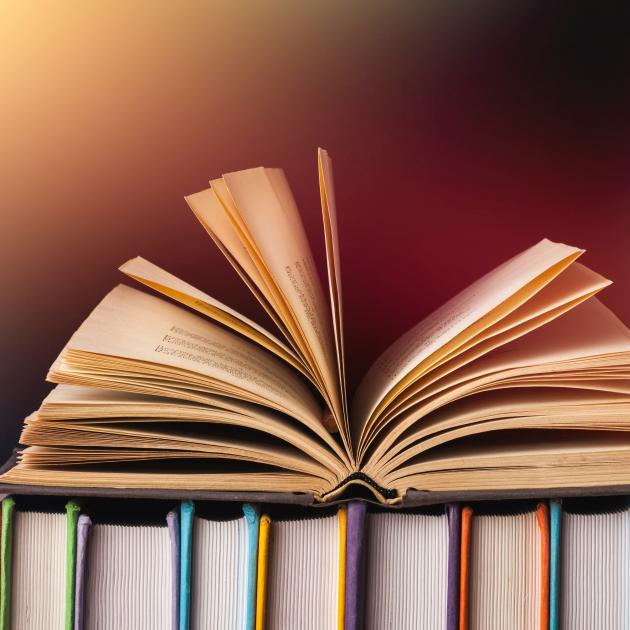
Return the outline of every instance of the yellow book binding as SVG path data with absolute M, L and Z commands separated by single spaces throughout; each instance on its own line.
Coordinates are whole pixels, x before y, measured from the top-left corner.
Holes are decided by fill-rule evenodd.
M 346 565 L 346 544 L 347 522 L 347 515 L 346 506 L 341 506 L 338 511 L 339 527 L 339 540 L 338 591 L 338 622 L 337 624 L 338 630 L 344 630 L 345 612 L 345 587 Z
M 256 607 L 256 621 L 255 626 L 256 630 L 264 630 L 265 623 L 267 572 L 269 544 L 269 539 L 271 520 L 268 515 L 262 515 L 260 519 L 257 572 Z

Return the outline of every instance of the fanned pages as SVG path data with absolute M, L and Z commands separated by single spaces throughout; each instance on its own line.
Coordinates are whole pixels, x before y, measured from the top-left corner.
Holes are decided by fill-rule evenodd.
M 343 331 L 342 299 L 338 234 L 336 208 L 334 193 L 332 162 L 325 150 L 318 149 L 318 158 L 320 190 L 326 251 L 327 266 L 332 318 L 339 380 L 345 415 L 347 416 L 347 402 Z
M 401 336 L 366 372 L 351 403 L 346 384 L 338 216 L 329 154 L 320 148 L 317 161 L 328 287 L 325 292 L 295 200 L 282 170 L 260 167 L 211 178 L 210 187 L 185 197 L 189 207 L 276 327 L 270 330 L 140 256 L 125 263 L 120 270 L 155 295 L 122 285 L 113 289 L 89 315 L 51 366 L 47 379 L 58 385 L 25 421 L 17 464 L 0 476 L 0 482 L 10 489 L 16 484 L 68 487 L 306 493 L 323 502 L 365 491 L 387 504 L 403 501 L 409 489 L 429 492 L 512 491 L 524 488 L 612 487 L 630 484 L 630 331 L 595 296 L 611 282 L 577 261 L 585 250 L 543 239 L 474 282 Z
M 121 266 L 120 270 L 129 276 L 149 287 L 203 314 L 249 339 L 265 349 L 280 357 L 296 369 L 301 371 L 308 376 L 302 363 L 292 350 L 276 337 L 254 322 L 211 297 L 140 257 L 137 257 Z

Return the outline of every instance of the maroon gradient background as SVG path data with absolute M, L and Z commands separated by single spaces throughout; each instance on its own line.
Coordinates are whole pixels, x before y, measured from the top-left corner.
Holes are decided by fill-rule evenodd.
M 484 272 L 545 236 L 588 249 L 584 262 L 616 281 L 602 299 L 630 324 L 630 206 L 629 153 L 630 21 L 625 3 L 549 2 L 377 2 L 295 3 L 121 2 L 68 4 L 23 2 L 0 5 L 0 155 L 2 331 L 0 453 L 4 458 L 16 442 L 24 414 L 34 410 L 49 387 L 43 380 L 49 364 L 92 307 L 122 278 L 115 268 L 138 253 L 263 322 L 255 303 L 195 221 L 182 199 L 221 173 L 262 164 L 286 169 L 320 261 L 323 253 L 316 169 L 316 146 L 326 147 L 334 158 L 340 228 L 347 345 L 351 379 L 355 385 L 368 363 L 402 332 Z

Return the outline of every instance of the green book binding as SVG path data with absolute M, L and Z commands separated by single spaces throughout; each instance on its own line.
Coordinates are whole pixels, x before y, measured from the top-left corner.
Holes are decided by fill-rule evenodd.
M 15 502 L 12 497 L 7 497 L 2 502 L 1 558 L 0 575 L 0 630 L 11 630 L 12 574 Z M 66 548 L 66 575 L 64 611 L 64 630 L 73 630 L 74 620 L 75 570 L 77 525 L 80 508 L 77 502 L 71 501 L 66 504 L 67 533 Z
M 1 556 L 0 579 L 0 630 L 10 630 L 11 614 L 10 608 L 11 600 L 11 576 L 12 554 L 13 532 L 13 515 L 15 503 L 11 497 L 7 497 L 2 502 Z
M 80 509 L 79 504 L 72 500 L 66 504 L 67 524 L 67 532 L 66 551 L 67 555 L 66 566 L 65 614 L 64 626 L 65 630 L 73 630 L 74 624 L 74 610 L 75 588 L 76 579 L 75 578 L 76 553 L 77 545 L 77 526 Z

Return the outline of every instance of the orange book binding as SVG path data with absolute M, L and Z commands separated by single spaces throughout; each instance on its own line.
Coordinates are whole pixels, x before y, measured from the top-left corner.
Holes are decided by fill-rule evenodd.
M 470 542 L 473 510 L 470 506 L 462 508 L 461 523 L 461 551 L 460 574 L 460 599 L 459 626 L 460 630 L 468 630 L 469 626 L 469 575 L 470 553 Z
M 549 613 L 550 581 L 549 567 L 550 559 L 550 542 L 549 511 L 546 503 L 538 503 L 536 511 L 537 521 L 540 529 L 541 539 L 541 588 L 540 611 L 540 626 L 541 630 L 548 630 L 549 626 Z

